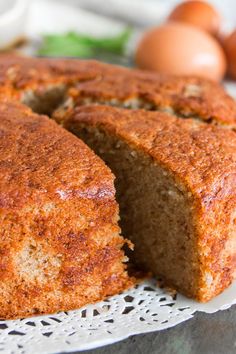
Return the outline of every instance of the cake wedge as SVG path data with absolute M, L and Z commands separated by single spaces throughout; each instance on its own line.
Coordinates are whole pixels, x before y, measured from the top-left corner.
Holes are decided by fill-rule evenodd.
M 34 114 L 31 110 L 16 102 L 5 100 L 0 103 L 0 221 L 1 225 L 0 236 L 0 318 L 10 319 L 79 308 L 84 305 L 98 301 L 123 290 L 132 285 L 132 280 L 127 275 L 125 261 L 127 260 L 122 249 L 125 241 L 120 235 L 120 229 L 118 225 L 118 205 L 115 199 L 114 176 L 102 160 L 98 157 L 80 140 L 45 116 Z
M 120 206 L 122 233 L 135 244 L 134 261 L 143 269 L 150 270 L 153 274 L 162 278 L 166 284 L 199 301 L 206 302 L 224 290 L 234 280 L 236 273 L 236 147 L 236 136 L 234 131 L 208 124 L 197 119 L 183 119 L 166 113 L 124 109 L 95 104 L 84 106 L 76 106 L 65 114 L 62 123 L 64 127 L 85 141 L 107 164 L 116 176 L 117 199 Z

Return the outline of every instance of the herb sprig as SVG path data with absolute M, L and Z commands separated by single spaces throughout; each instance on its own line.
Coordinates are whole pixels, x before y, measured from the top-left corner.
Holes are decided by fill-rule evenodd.
M 106 53 L 111 53 L 119 55 L 123 55 L 125 51 L 126 45 L 131 34 L 131 28 L 127 28 L 116 36 L 99 38 L 77 33 L 72 31 L 64 34 L 50 34 L 44 35 L 42 39 L 42 43 L 39 49 L 37 54 L 43 56 L 55 56 L 76 57 L 80 57 L 84 58 L 93 57 L 99 53 L 100 57 L 102 52 Z

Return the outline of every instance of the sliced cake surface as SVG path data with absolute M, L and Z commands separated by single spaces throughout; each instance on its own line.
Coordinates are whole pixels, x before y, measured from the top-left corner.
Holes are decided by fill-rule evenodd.
M 157 275 L 161 275 L 168 283 L 187 295 L 205 302 L 220 292 L 235 278 L 235 250 L 236 244 L 235 231 L 236 203 L 236 139 L 235 132 L 227 130 L 192 119 L 184 120 L 161 112 L 145 112 L 141 110 L 128 110 L 102 106 L 77 107 L 65 117 L 64 126 L 83 139 L 109 165 L 116 176 L 116 185 L 121 211 L 121 224 L 123 232 L 135 245 L 135 261 Z
M 131 284 L 124 266 L 125 257 L 122 249 L 125 240 L 119 235 L 118 218 L 118 206 L 115 200 L 114 176 L 101 160 L 80 140 L 44 116 L 38 116 L 20 104 L 7 101 L 0 103 L 0 221 L 1 225 L 0 238 L 0 283 L 0 318 L 14 318 L 78 308 L 88 303 L 98 301 L 109 295 L 118 293 Z

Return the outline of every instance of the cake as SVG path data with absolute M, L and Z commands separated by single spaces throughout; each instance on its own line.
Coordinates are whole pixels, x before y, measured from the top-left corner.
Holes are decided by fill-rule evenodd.
M 227 287 L 235 277 L 235 258 L 236 240 L 235 236 L 236 208 L 236 139 L 235 132 L 193 119 L 182 119 L 160 112 L 147 112 L 140 110 L 128 110 L 112 107 L 92 106 L 78 106 L 64 119 L 64 126 L 86 142 L 107 164 L 116 176 L 117 199 L 120 206 L 121 226 L 123 234 L 131 240 L 135 246 L 133 258 L 138 266 L 161 277 L 165 284 L 170 286 L 190 297 L 202 302 L 208 301 Z
M 101 159 L 94 154 L 84 143 L 45 116 L 36 114 L 19 103 L 5 100 L 0 103 L 0 216 L 1 220 L 0 265 L 0 317 L 5 319 L 23 317 L 78 308 L 86 304 L 101 300 L 111 295 L 118 293 L 131 285 L 131 280 L 126 272 L 125 257 L 122 247 L 125 241 L 119 234 L 118 219 L 118 206 L 115 200 L 114 176 Z
M 198 301 L 206 302 L 221 292 L 234 280 L 236 267 L 235 261 L 236 175 L 236 104 L 219 85 L 210 81 L 194 77 L 172 77 L 123 68 L 91 61 L 17 58 L 12 56 L 1 56 L 0 61 L 0 106 L 14 104 L 21 109 L 25 109 L 30 117 L 39 121 L 41 117 L 64 135 L 67 129 L 79 138 L 68 136 L 82 145 L 81 139 L 100 156 L 116 175 L 115 183 L 120 210 L 122 234 L 134 243 L 135 249 L 131 258 L 141 269 L 146 270 L 163 279 L 165 284 Z M 133 280 L 128 277 L 123 263 L 125 254 L 120 249 L 124 242 L 117 227 L 118 212 L 113 190 L 112 194 L 108 193 L 116 208 L 115 217 L 105 219 L 109 225 L 115 227 L 117 256 L 111 256 L 117 268 L 109 277 L 114 280 L 102 294 L 94 293 L 94 298 L 64 306 L 42 308 L 41 312 L 50 312 L 75 307 L 118 292 L 130 286 Z M 63 161 L 70 161 L 74 172 L 83 159 L 75 160 L 76 153 L 68 154 Z M 66 129 L 58 127 L 40 114 L 47 114 Z M 94 173 L 97 183 L 102 183 L 99 166 Z M 95 230 L 104 233 L 98 237 L 101 243 L 106 234 L 98 224 Z M 112 175 L 108 168 L 87 148 L 105 169 L 112 180 Z M 107 212 L 110 216 L 110 206 L 105 203 Z M 105 218 L 98 214 L 97 223 Z M 99 192 L 99 196 L 106 198 L 106 193 Z M 89 172 L 95 168 L 90 163 Z M 48 178 L 53 183 L 55 175 Z M 98 277 L 103 276 L 97 268 Z M 89 258 L 90 249 L 85 251 Z M 82 281 L 87 282 L 86 274 Z M 85 182 L 81 180 L 81 189 Z M 56 157 L 57 151 L 52 148 Z
M 94 61 L 50 59 L 20 57 L 1 55 L 0 60 L 0 95 L 15 97 L 39 113 L 51 114 L 67 97 L 66 104 L 70 104 L 72 100 L 80 104 L 86 104 L 97 103 L 133 109 L 158 110 L 184 117 L 193 117 L 205 120 L 205 121 L 235 129 L 236 125 L 236 103 L 225 91 L 221 86 L 211 81 L 195 77 L 174 77 L 125 68 Z

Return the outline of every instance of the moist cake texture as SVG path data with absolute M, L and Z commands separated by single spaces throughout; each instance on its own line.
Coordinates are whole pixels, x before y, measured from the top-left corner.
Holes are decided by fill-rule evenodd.
M 0 251 L 1 255 L 0 266 L 0 318 L 13 318 L 73 309 L 103 299 L 107 296 L 115 294 L 131 285 L 131 279 L 127 276 L 124 253 L 121 249 L 125 240 L 119 235 L 118 218 L 118 206 L 115 200 L 114 177 L 108 168 L 84 143 L 46 117 L 37 115 L 20 104 L 6 101 L 0 103 L 0 202 L 1 236 Z
M 119 236 L 117 206 L 114 195 L 113 176 L 107 167 L 80 141 L 42 115 L 36 115 L 32 111 L 50 116 L 58 123 L 85 141 L 106 163 L 117 177 L 115 182 L 120 209 L 122 234 L 134 242 L 135 250 L 131 257 L 139 266 L 164 279 L 166 284 L 199 301 L 207 301 L 225 289 L 235 277 L 235 242 L 236 192 L 235 182 L 236 170 L 236 104 L 218 84 L 195 77 L 172 77 L 123 68 L 91 61 L 35 59 L 1 56 L 0 61 L 0 108 L 14 106 L 15 111 L 25 110 L 18 123 L 24 125 L 25 116 L 39 123 L 42 118 L 48 128 L 52 124 L 56 132 L 60 132 L 85 148 L 97 162 L 95 166 L 86 160 L 87 178 L 80 180 L 80 187 L 86 193 L 63 192 L 59 197 L 63 206 L 70 201 L 78 214 L 82 208 L 86 220 L 91 218 L 90 213 L 96 213 L 96 225 L 80 244 L 84 252 L 81 260 L 73 256 L 74 273 L 67 278 L 75 282 L 73 295 L 67 286 L 61 297 L 61 280 L 55 283 L 55 297 L 49 292 L 52 300 L 44 306 L 43 299 L 38 298 L 38 304 L 43 303 L 39 312 L 50 312 L 68 308 L 74 308 L 120 291 L 130 285 L 133 280 L 128 278 L 123 262 L 125 257 L 121 248 L 125 240 Z M 84 162 L 84 156 L 69 147 L 70 143 L 62 149 L 65 154 L 60 160 L 65 162 L 63 183 L 71 185 L 70 178 Z M 4 316 L 16 316 L 31 314 L 33 294 L 28 292 L 29 306 L 19 305 L 14 315 L 8 310 Z M 92 271 L 97 283 L 89 276 L 90 264 L 84 268 L 84 260 L 93 259 L 95 253 L 97 261 Z M 21 252 L 17 267 L 30 258 L 29 246 Z M 79 253 L 80 232 L 78 228 L 73 239 L 76 245 L 68 249 Z M 45 139 L 42 137 L 29 147 L 33 157 L 37 156 L 37 146 Z M 67 218 L 68 208 L 61 212 L 66 221 L 67 228 L 74 228 L 74 222 Z M 43 196 L 47 198 L 49 183 L 53 183 L 58 177 L 51 173 Z M 87 243 L 90 236 L 100 251 L 93 253 Z M 85 184 L 93 181 L 103 187 L 86 189 Z M 57 172 L 50 159 L 41 164 L 47 163 L 47 168 Z M 50 250 L 57 258 L 58 250 L 54 251 L 54 242 L 50 241 Z M 28 172 L 29 176 L 37 174 L 38 166 Z M 55 211 L 51 219 L 53 230 L 57 216 Z M 34 217 L 31 208 L 24 220 Z M 62 220 L 54 234 L 65 225 Z M 58 154 L 53 144 L 51 154 Z M 91 290 L 94 296 L 83 296 Z M 14 134 L 15 121 L 10 124 Z M 24 283 L 26 288 L 30 282 L 28 278 Z M 61 305 L 55 306 L 60 296 Z M 104 174 L 108 176 L 104 186 Z M 27 192 L 31 195 L 31 183 Z M 21 218 L 19 225 L 25 227 Z M 35 238 L 28 233 L 29 240 Z M 37 238 L 36 245 L 42 246 Z M 25 210 L 23 204 L 18 210 Z M 97 208 L 98 199 L 102 204 Z M 109 250 L 103 251 L 107 244 Z M 28 129 L 23 135 L 28 136 Z M 71 162 L 70 169 L 66 164 Z M 18 274 L 15 279 L 21 279 Z M 17 284 L 14 289 L 20 289 Z M 79 205 L 76 198 L 80 199 Z
M 109 165 L 116 176 L 117 197 L 120 207 L 122 232 L 135 244 L 134 258 L 137 264 L 164 278 L 166 284 L 173 286 L 183 293 L 200 301 L 207 301 L 227 287 L 235 276 L 235 253 L 236 241 L 235 237 L 236 197 L 236 137 L 233 131 L 227 130 L 192 119 L 183 120 L 161 112 L 146 112 L 139 110 L 128 110 L 102 106 L 89 106 L 85 107 L 76 107 L 65 119 L 64 126 L 84 140 Z

